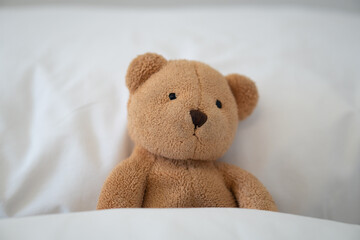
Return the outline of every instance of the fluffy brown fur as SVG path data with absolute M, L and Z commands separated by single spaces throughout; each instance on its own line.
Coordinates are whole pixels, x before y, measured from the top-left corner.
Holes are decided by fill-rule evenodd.
M 136 146 L 131 156 L 127 159 L 118 164 L 106 180 L 100 195 L 97 209 L 128 207 L 234 207 L 253 208 L 267 210 L 277 210 L 270 195 L 262 184 L 251 174 L 237 167 L 214 161 L 223 155 L 232 143 L 237 127 L 237 123 L 251 114 L 256 105 L 258 98 L 256 86 L 249 78 L 236 74 L 229 75 L 225 77 L 209 66 L 200 62 L 183 60 L 167 61 L 161 56 L 150 52 L 134 59 L 128 69 L 126 80 L 130 93 L 128 105 L 128 123 L 129 133 Z

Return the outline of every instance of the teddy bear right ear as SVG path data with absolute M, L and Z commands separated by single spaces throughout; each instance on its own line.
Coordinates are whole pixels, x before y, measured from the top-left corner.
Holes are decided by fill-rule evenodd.
M 160 55 L 153 53 L 144 53 L 146 54 L 140 55 L 133 60 L 130 64 L 127 71 L 126 78 L 126 84 L 130 92 L 130 93 L 134 93 L 136 89 L 148 79 L 152 75 L 160 70 L 167 62 L 165 58 Z

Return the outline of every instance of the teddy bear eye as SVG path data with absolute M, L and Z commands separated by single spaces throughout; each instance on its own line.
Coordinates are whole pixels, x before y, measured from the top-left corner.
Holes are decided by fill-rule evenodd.
M 222 108 L 222 104 L 221 101 L 217 100 L 216 101 L 216 105 L 218 108 Z
M 176 99 L 176 94 L 174 93 L 170 93 L 169 95 L 169 99 L 172 100 Z

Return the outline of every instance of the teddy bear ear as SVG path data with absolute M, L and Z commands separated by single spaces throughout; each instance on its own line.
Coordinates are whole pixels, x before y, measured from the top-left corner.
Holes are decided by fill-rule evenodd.
M 249 78 L 242 75 L 236 74 L 231 74 L 226 76 L 227 81 L 235 98 L 238 108 L 238 116 L 239 120 L 243 120 L 252 113 L 257 104 L 258 100 L 258 92 L 255 83 Z
M 159 71 L 167 62 L 165 58 L 160 55 L 153 53 L 144 53 L 146 54 L 140 55 L 133 60 L 130 64 L 127 71 L 126 78 L 126 84 L 130 92 L 130 93 L 134 93 L 137 88 L 142 84 L 153 74 Z

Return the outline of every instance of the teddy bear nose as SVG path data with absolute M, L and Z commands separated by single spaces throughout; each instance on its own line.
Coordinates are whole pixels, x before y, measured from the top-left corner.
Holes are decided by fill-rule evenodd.
M 192 121 L 195 126 L 195 130 L 197 127 L 201 127 L 207 120 L 207 115 L 199 110 L 192 110 L 191 109 L 190 114 L 192 118 Z

